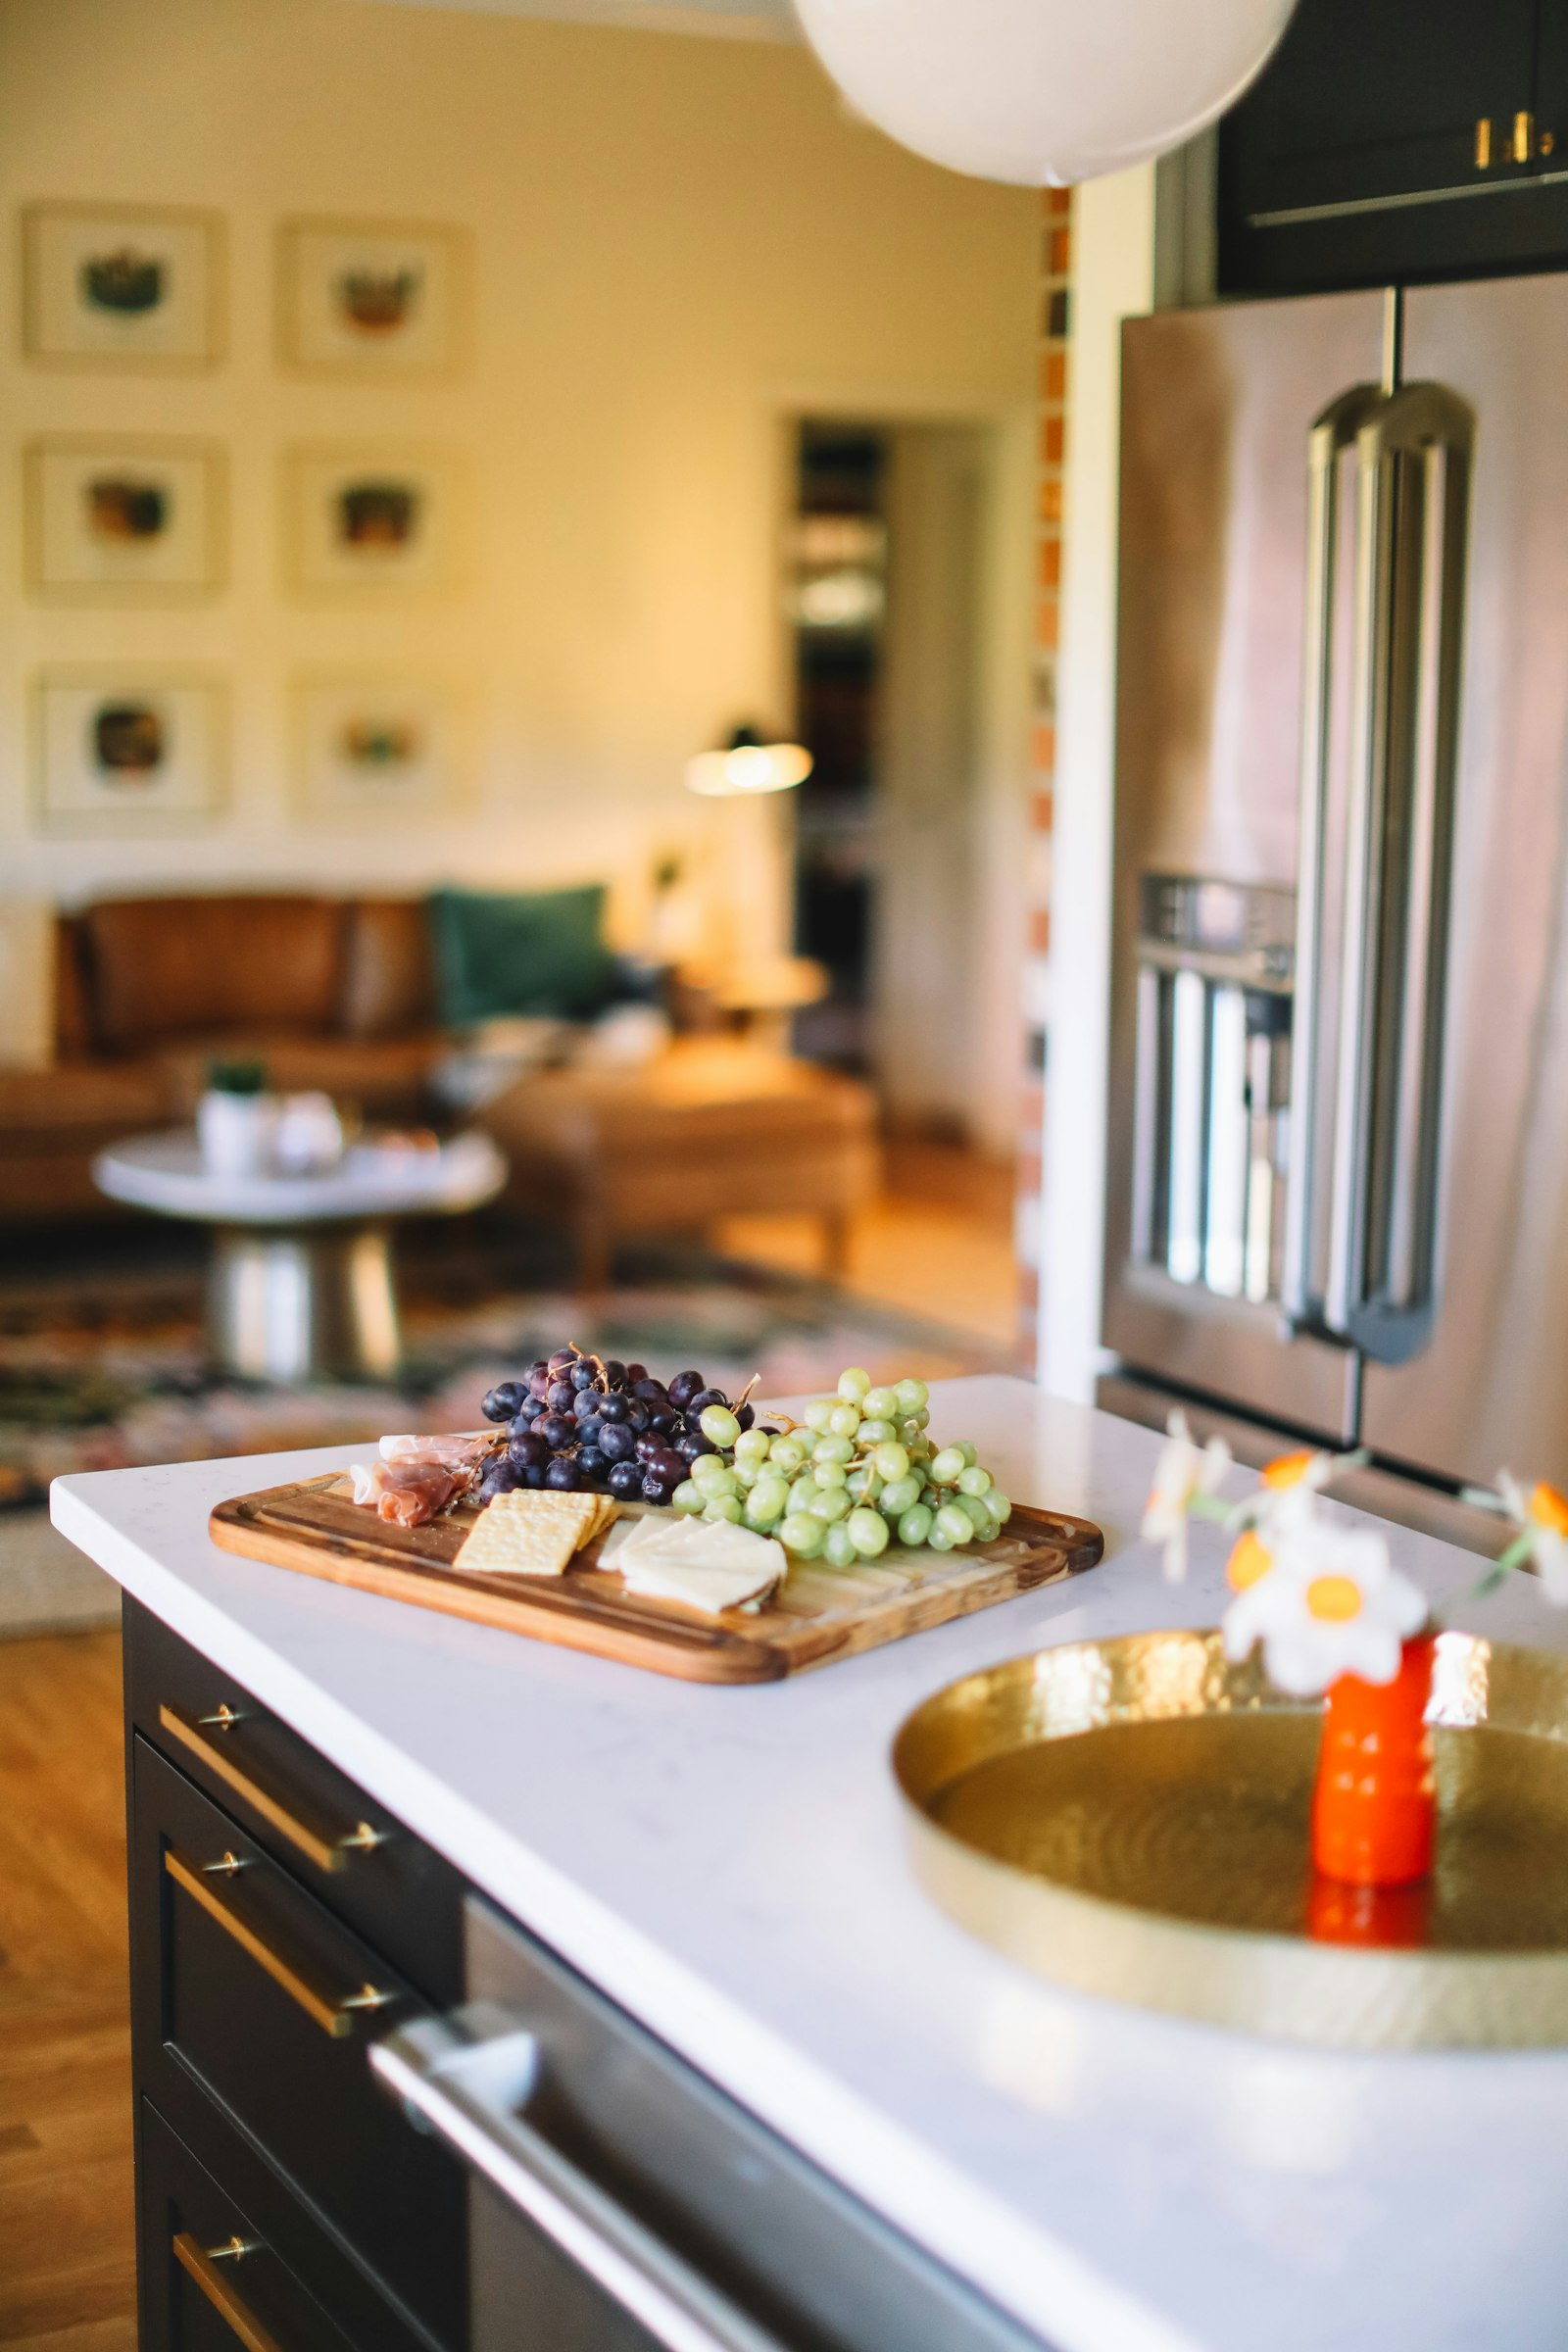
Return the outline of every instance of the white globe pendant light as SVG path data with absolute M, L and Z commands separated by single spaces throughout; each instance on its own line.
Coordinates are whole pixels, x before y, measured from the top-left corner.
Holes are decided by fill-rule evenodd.
M 859 111 L 906 147 L 963 173 L 1024 184 L 1061 184 L 1116 171 L 1181 144 L 1225 111 L 1262 68 L 1283 31 L 1295 0 L 795 0 L 804 31 L 833 79 Z

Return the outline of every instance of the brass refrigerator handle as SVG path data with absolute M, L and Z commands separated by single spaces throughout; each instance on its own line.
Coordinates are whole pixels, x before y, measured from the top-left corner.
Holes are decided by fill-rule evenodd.
M 363 1821 L 341 1834 L 307 1822 L 273 1795 L 227 1754 L 220 1742 L 206 1736 L 205 1725 L 218 1725 L 224 1731 L 245 1719 L 225 1705 L 196 1722 L 167 1701 L 159 1706 L 159 1725 L 326 1874 L 344 1869 L 350 1852 L 370 1850 L 387 1840 L 385 1833 Z
M 167 1875 L 205 1911 L 283 1989 L 310 2018 L 333 2038 L 343 2038 L 353 2032 L 356 2013 L 384 2007 L 397 1996 L 368 1984 L 347 1995 L 324 1993 L 270 1943 L 207 1883 L 202 1870 L 171 1847 L 165 1849 L 164 1862 Z
M 274 2335 L 259 2321 L 215 2263 L 218 2258 L 237 2258 L 239 2253 L 254 2250 L 234 2239 L 220 2249 L 206 2251 L 189 2231 L 179 2231 L 172 2240 L 172 2253 L 248 2352 L 283 2352 Z
M 1388 398 L 1381 385 L 1368 382 L 1349 387 L 1316 417 L 1309 433 L 1308 570 L 1305 605 L 1304 696 L 1300 776 L 1298 878 L 1293 1009 L 1290 1124 L 1291 1174 L 1287 1194 L 1282 1296 L 1288 1321 L 1310 1328 L 1321 1318 L 1321 1302 L 1312 1280 L 1313 1196 L 1316 1109 L 1317 1017 L 1323 922 L 1323 861 L 1329 784 L 1333 692 L 1333 647 L 1338 561 L 1339 462 Z

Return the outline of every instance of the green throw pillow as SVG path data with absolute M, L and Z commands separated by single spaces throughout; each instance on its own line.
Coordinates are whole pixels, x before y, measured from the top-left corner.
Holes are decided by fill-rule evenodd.
M 564 1018 L 592 1018 L 615 998 L 617 975 L 614 959 L 601 940 L 606 889 L 596 885 L 545 893 L 500 895 L 446 888 L 431 894 L 428 904 L 440 1013 L 445 1026 L 465 1029 L 489 1018 L 508 1015 L 552 1015 Z

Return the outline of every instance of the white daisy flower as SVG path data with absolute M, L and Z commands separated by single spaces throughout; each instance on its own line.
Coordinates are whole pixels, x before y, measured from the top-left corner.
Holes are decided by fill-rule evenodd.
M 1418 1631 L 1429 1615 L 1425 1595 L 1392 1566 L 1385 1540 L 1374 1532 L 1307 1520 L 1274 1544 L 1272 1567 L 1244 1586 L 1223 1619 L 1226 1652 L 1233 1661 L 1244 1659 L 1260 1640 L 1268 1678 L 1280 1689 L 1298 1697 L 1318 1694 L 1346 1672 L 1379 1686 L 1392 1682 L 1398 1672 L 1403 1641 Z
M 1316 1496 L 1338 1476 L 1368 1458 L 1362 1452 L 1336 1455 L 1324 1450 L 1302 1448 L 1275 1458 L 1261 1470 L 1259 1490 L 1237 1506 L 1232 1523 L 1238 1527 L 1257 1527 L 1268 1544 L 1277 1547 L 1313 1519 Z
M 1202 1448 L 1194 1441 L 1185 1414 L 1178 1408 L 1169 1415 L 1166 1443 L 1159 1453 L 1141 1527 L 1143 1540 L 1163 1545 L 1163 1575 L 1174 1584 L 1184 1580 L 1187 1572 L 1189 1515 L 1198 1498 L 1212 1494 L 1224 1478 L 1233 1458 L 1225 1440 L 1213 1436 Z
M 1568 1496 L 1543 1481 L 1535 1484 L 1526 1495 L 1518 1481 L 1506 1470 L 1497 1477 L 1497 1493 L 1507 1514 L 1521 1533 L 1504 1557 L 1512 1564 L 1516 1547 L 1520 1558 L 1529 1557 L 1540 1574 L 1549 1600 L 1559 1605 L 1568 1604 Z

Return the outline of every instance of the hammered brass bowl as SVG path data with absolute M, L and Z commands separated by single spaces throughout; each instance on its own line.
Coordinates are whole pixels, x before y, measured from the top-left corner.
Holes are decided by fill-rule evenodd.
M 1321 1710 L 1275 1692 L 1254 1663 L 1229 1665 L 1218 1633 L 1167 1632 L 1051 1648 L 965 1678 L 927 1701 L 903 1724 L 893 1749 L 916 1873 L 956 1920 L 1012 1958 L 1064 1985 L 1272 2038 L 1360 2050 L 1568 2044 L 1568 1659 L 1447 1632 L 1438 1642 L 1433 1717 L 1440 1818 L 1437 1868 L 1419 1887 L 1374 1894 L 1314 1877 L 1307 1825 Z

